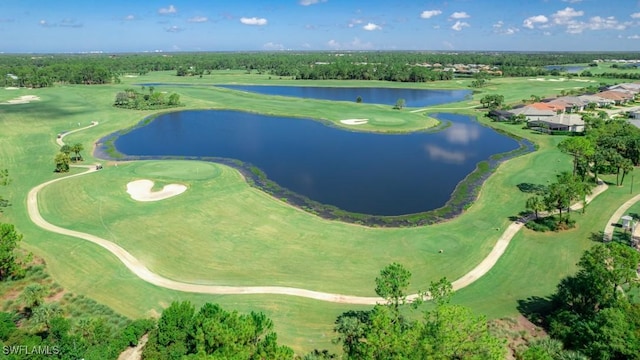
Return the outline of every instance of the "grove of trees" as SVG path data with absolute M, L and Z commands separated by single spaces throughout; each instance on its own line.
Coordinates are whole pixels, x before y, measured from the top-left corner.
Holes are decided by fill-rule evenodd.
M 634 296 L 637 292 L 640 284 L 637 271 L 640 263 L 640 253 L 628 245 L 613 242 L 598 244 L 584 252 L 578 264 L 579 269 L 576 274 L 565 278 L 558 284 L 556 293 L 552 297 L 551 308 L 545 320 L 551 336 L 563 342 L 566 348 L 578 351 L 593 359 L 640 359 L 640 304 Z

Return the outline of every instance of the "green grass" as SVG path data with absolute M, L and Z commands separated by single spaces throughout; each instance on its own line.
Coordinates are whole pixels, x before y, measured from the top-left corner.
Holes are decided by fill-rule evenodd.
M 558 172 L 571 169 L 571 159 L 554 148 L 562 138 L 537 134 L 516 125 L 480 121 L 535 141 L 541 150 L 504 162 L 483 186 L 479 198 L 462 216 L 442 224 L 410 229 L 373 229 L 320 219 L 248 186 L 235 170 L 224 166 L 192 161 L 156 161 L 108 164 L 100 172 L 55 184 L 41 193 L 41 209 L 46 219 L 55 224 L 98 235 L 121 244 L 157 272 L 171 278 L 200 283 L 297 286 L 317 290 L 373 295 L 374 279 L 382 267 L 394 260 L 403 263 L 413 274 L 411 290 L 424 289 L 429 282 L 443 276 L 453 280 L 475 266 L 489 252 L 510 217 L 522 211 L 528 194 L 518 191 L 518 183 L 544 184 L 553 180 Z M 0 107 L 0 168 L 8 167 L 14 183 L 0 190 L 14 205 L 6 209 L 0 220 L 13 223 L 25 236 L 24 247 L 45 258 L 52 277 L 67 290 L 90 297 L 131 318 L 157 314 L 172 301 L 188 299 L 199 305 L 209 300 L 238 311 L 263 310 L 274 320 L 280 339 L 300 352 L 318 348 L 331 348 L 333 321 L 340 312 L 364 307 L 333 304 L 293 297 L 260 295 L 242 296 L 212 296 L 182 293 L 154 287 L 136 278 L 108 252 L 88 242 L 49 233 L 34 226 L 26 216 L 25 199 L 29 188 L 60 175 L 53 173 L 56 134 L 97 120 L 101 125 L 66 137 L 68 143 L 82 142 L 87 150 L 103 135 L 132 126 L 152 112 L 116 109 L 111 106 L 115 93 L 135 83 L 143 82 L 272 83 L 264 76 L 237 73 L 225 75 L 216 72 L 210 79 L 180 78 L 163 73 L 125 79 L 126 84 L 102 86 L 69 86 L 46 89 L 0 91 L 0 102 L 22 95 L 39 95 L 41 102 Z M 526 230 L 519 233 L 495 267 L 487 275 L 455 296 L 456 301 L 496 318 L 517 314 L 518 300 L 551 294 L 558 280 L 576 269 L 574 265 L 583 250 L 592 245 L 589 234 L 602 230 L 611 213 L 630 196 L 627 183 L 624 188 L 612 188 L 591 204 L 585 215 L 574 214 L 578 228 L 566 232 L 539 234 Z M 272 114 L 321 119 L 335 123 L 341 118 L 372 118 L 365 131 L 411 131 L 431 125 L 428 117 L 377 105 L 288 99 L 204 87 L 179 87 L 162 89 L 179 92 L 186 108 L 220 108 L 243 109 Z M 541 82 L 524 79 L 495 79 L 470 101 L 430 108 L 473 107 L 484 93 L 502 93 L 510 101 L 517 102 L 534 94 L 544 96 L 559 93 L 558 89 L 586 85 L 582 82 Z M 176 182 L 188 185 L 188 190 L 179 196 L 156 203 L 136 203 L 125 192 L 128 181 L 147 177 L 162 185 Z M 468 80 L 438 83 L 383 85 L 440 88 L 467 87 Z M 373 83 L 331 82 L 303 82 L 307 85 L 377 86 Z M 280 84 L 301 85 L 300 81 L 271 79 Z M 87 163 L 95 161 L 88 150 L 83 153 Z M 482 113 L 468 108 L 459 112 L 477 115 Z

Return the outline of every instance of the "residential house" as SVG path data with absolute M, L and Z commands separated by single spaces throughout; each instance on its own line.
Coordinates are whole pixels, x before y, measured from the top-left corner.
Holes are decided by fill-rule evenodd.
M 585 107 L 589 104 L 589 102 L 584 100 L 577 96 L 562 96 L 564 97 L 559 97 L 558 99 L 571 106 L 571 110 L 566 111 L 568 112 L 577 112 L 584 111 Z
M 547 102 L 546 103 L 546 104 L 554 108 L 558 112 L 567 113 L 571 113 L 573 109 L 573 105 L 568 103 L 562 98 L 557 98 Z
M 636 94 L 640 93 L 640 83 L 623 83 L 621 84 L 613 85 L 608 88 L 609 90 L 613 90 L 617 91 L 619 90 L 630 91 Z
M 553 116 L 557 115 L 555 111 L 548 109 L 539 109 L 536 107 L 528 105 L 530 106 L 525 106 L 509 110 L 509 111 L 513 116 L 524 115 L 528 121 L 535 120 L 542 120 L 547 119 Z
M 516 116 L 511 113 L 511 112 L 503 110 L 496 110 L 498 109 L 489 111 L 488 115 L 487 116 L 492 119 L 496 121 L 510 121 Z
M 584 132 L 585 128 L 585 123 L 580 114 L 563 114 L 565 113 L 555 115 L 545 119 L 528 121 L 527 126 L 543 131 L 561 131 Z
M 584 95 L 578 96 L 579 99 L 588 103 L 593 103 L 597 104 L 598 107 L 604 107 L 610 105 L 614 105 L 615 101 L 612 100 L 607 98 L 601 97 L 596 94 L 592 94 L 594 95 Z
M 618 91 L 609 90 L 597 93 L 597 96 L 605 98 L 611 100 L 613 100 L 616 105 L 623 104 L 628 102 L 634 99 L 634 95 L 630 93 L 626 92 Z
M 558 113 L 564 112 L 566 104 L 562 103 L 563 104 L 554 104 L 550 102 L 537 102 L 530 104 L 527 106 L 540 110 L 549 110 Z

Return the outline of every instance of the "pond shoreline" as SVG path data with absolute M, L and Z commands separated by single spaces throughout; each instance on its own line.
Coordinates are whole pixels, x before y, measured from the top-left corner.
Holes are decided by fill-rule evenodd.
M 483 124 L 473 117 L 475 122 L 511 138 L 517 141 L 518 148 L 508 152 L 495 154 L 488 159 L 477 163 L 475 169 L 457 184 L 447 202 L 442 207 L 428 211 L 403 215 L 396 215 L 390 216 L 365 214 L 346 211 L 335 206 L 321 203 L 281 186 L 268 178 L 262 170 L 253 164 L 230 158 L 210 156 L 135 156 L 122 154 L 116 149 L 114 144 L 117 138 L 140 127 L 147 125 L 163 112 L 149 116 L 132 127 L 111 133 L 101 138 L 96 144 L 93 155 L 97 158 L 109 161 L 160 160 L 191 160 L 210 161 L 233 167 L 241 173 L 249 185 L 293 206 L 326 219 L 352 223 L 370 227 L 412 227 L 440 223 L 454 218 L 460 215 L 476 201 L 482 185 L 502 162 L 536 150 L 534 144 L 528 140 Z M 426 132 L 435 132 L 443 130 L 451 125 L 451 122 L 438 119 L 441 125 L 431 129 Z M 341 130 L 358 131 L 354 129 L 338 127 Z M 437 119 L 440 114 L 431 114 Z M 328 122 L 332 126 L 337 127 L 334 123 Z M 319 121 L 326 125 L 326 121 Z

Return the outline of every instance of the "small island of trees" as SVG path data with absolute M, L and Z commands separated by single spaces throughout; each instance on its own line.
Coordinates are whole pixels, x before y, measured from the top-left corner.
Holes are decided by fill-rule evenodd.
M 114 106 L 127 109 L 146 110 L 151 110 L 177 107 L 181 105 L 180 100 L 180 95 L 176 93 L 166 94 L 168 93 L 155 91 L 153 86 L 148 86 L 148 93 L 145 93 L 146 86 L 142 86 L 141 93 L 132 88 L 128 88 L 123 91 L 116 94 Z

